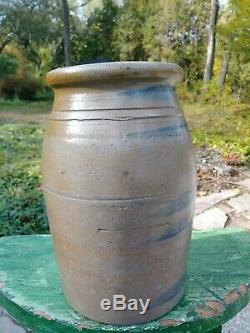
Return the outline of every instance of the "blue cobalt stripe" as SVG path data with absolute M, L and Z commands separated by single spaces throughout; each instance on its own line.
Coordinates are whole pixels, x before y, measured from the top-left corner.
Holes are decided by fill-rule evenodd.
M 142 88 L 126 90 L 120 92 L 117 94 L 122 96 L 122 95 L 131 97 L 136 98 L 140 98 L 154 100 L 166 100 L 170 99 L 173 90 L 174 92 L 174 87 L 167 86 L 165 85 L 153 85 L 155 86 L 142 87 Z
M 165 202 L 158 206 L 157 213 L 151 215 L 151 218 L 162 218 L 167 217 L 181 211 L 187 207 L 193 202 L 194 194 L 194 190 L 190 190 L 192 191 L 185 192 L 180 195 L 179 198 L 172 199 Z
M 175 297 L 177 296 L 177 295 L 184 286 L 186 282 L 187 278 L 187 276 L 186 271 L 177 282 L 170 288 L 165 291 L 162 295 L 158 297 L 155 302 L 149 305 L 149 310 L 152 309 L 157 308 L 155 307 L 161 306 L 166 303 L 170 301 Z
M 143 139 L 147 139 L 161 137 L 173 137 L 187 135 L 187 124 L 184 122 L 178 122 L 178 124 L 173 125 L 165 127 L 162 127 L 150 130 L 139 132 L 135 132 L 127 134 L 127 138 L 132 139 L 136 139 L 138 138 Z
M 177 223 L 172 226 L 166 228 L 166 230 L 163 235 L 162 235 L 153 242 L 155 242 L 164 241 L 176 236 L 181 233 L 188 227 L 190 226 L 191 228 L 191 221 L 188 219 L 186 218 L 184 219 L 178 223 Z

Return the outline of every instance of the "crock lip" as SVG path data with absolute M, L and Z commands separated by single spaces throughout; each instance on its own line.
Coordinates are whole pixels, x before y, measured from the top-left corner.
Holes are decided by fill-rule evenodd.
M 58 68 L 49 72 L 47 75 L 46 80 L 47 85 L 55 88 L 57 87 L 74 86 L 83 83 L 104 80 L 126 79 L 130 80 L 143 79 L 157 79 L 165 81 L 167 84 L 174 85 L 182 79 L 183 75 L 183 71 L 181 67 L 176 64 L 163 62 L 133 61 L 126 61 L 122 62 L 112 62 L 94 63 L 74 66 Z

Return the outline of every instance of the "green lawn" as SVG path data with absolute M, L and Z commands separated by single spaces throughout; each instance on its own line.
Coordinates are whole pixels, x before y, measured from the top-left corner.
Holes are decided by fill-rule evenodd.
M 40 166 L 41 160 L 41 145 L 43 134 L 43 129 L 40 125 L 6 124 L 0 127 L 0 220 L 0 236 L 18 234 L 42 233 L 48 231 L 47 217 L 46 217 L 42 193 L 40 188 L 41 180 Z
M 52 101 L 34 101 L 30 102 L 19 100 L 15 100 L 11 101 L 0 101 L 0 115 L 1 117 L 1 112 L 9 112 L 27 114 L 39 114 L 48 113 L 51 109 Z
M 193 105 L 184 105 L 184 109 L 193 140 L 194 144 L 198 146 L 205 145 L 220 149 L 222 154 L 226 157 L 235 156 L 244 163 L 250 164 L 250 105 L 237 104 L 230 106 L 192 104 Z
M 38 115 L 47 114 L 51 108 L 51 103 L 47 102 L 38 102 L 28 103 L 16 102 L 10 102 L 0 103 L 0 151 L 0 236 L 15 234 L 24 234 L 48 232 L 48 226 L 41 189 L 41 175 L 40 171 L 41 155 L 41 147 L 45 124 L 47 118 L 36 122 Z M 235 155 L 243 161 L 241 162 L 249 163 L 250 155 L 250 111 L 249 106 L 243 105 L 238 105 L 227 107 L 223 107 L 215 105 L 209 105 L 193 104 L 183 106 L 195 145 L 209 145 L 221 149 L 222 153 L 226 155 Z M 1 114 L 6 116 L 6 113 L 12 114 L 13 113 L 33 119 L 31 123 L 27 122 L 25 117 L 25 124 L 22 118 L 3 118 L 1 123 Z

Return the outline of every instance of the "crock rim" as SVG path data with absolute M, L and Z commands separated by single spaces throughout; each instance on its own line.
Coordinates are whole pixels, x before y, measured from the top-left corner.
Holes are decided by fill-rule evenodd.
M 106 62 L 86 64 L 67 67 L 61 67 L 53 70 L 48 73 L 46 79 L 47 86 L 48 85 L 55 88 L 83 84 L 89 82 L 104 80 L 126 79 L 129 80 L 152 79 L 156 79 L 166 81 L 167 84 L 174 85 L 182 79 L 183 75 L 183 71 L 181 67 L 174 63 L 139 61 L 125 61 L 123 62 Z

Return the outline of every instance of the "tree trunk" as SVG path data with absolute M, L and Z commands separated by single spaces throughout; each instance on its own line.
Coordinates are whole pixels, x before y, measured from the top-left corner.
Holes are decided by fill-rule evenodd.
M 211 80 L 212 76 L 215 52 L 216 38 L 216 28 L 218 16 L 219 8 L 219 0 L 211 0 L 211 11 L 209 28 L 208 39 L 207 53 L 206 60 L 204 75 L 204 83 L 208 83 Z
M 231 53 L 228 49 L 225 53 L 224 59 L 220 75 L 218 83 L 219 88 L 222 88 L 224 86 L 228 70 L 229 64 L 231 57 Z
M 71 49 L 70 30 L 70 19 L 68 1 L 66 0 L 62 0 L 63 16 L 62 14 L 63 22 L 63 28 L 64 46 L 64 52 L 65 64 L 66 66 L 70 66 L 71 64 Z
M 2 90 L 3 80 L 0 79 L 0 100 L 2 96 Z
M 2 53 L 6 45 L 11 42 L 13 38 L 13 34 L 11 33 L 9 33 L 4 39 L 0 45 L 0 53 Z

